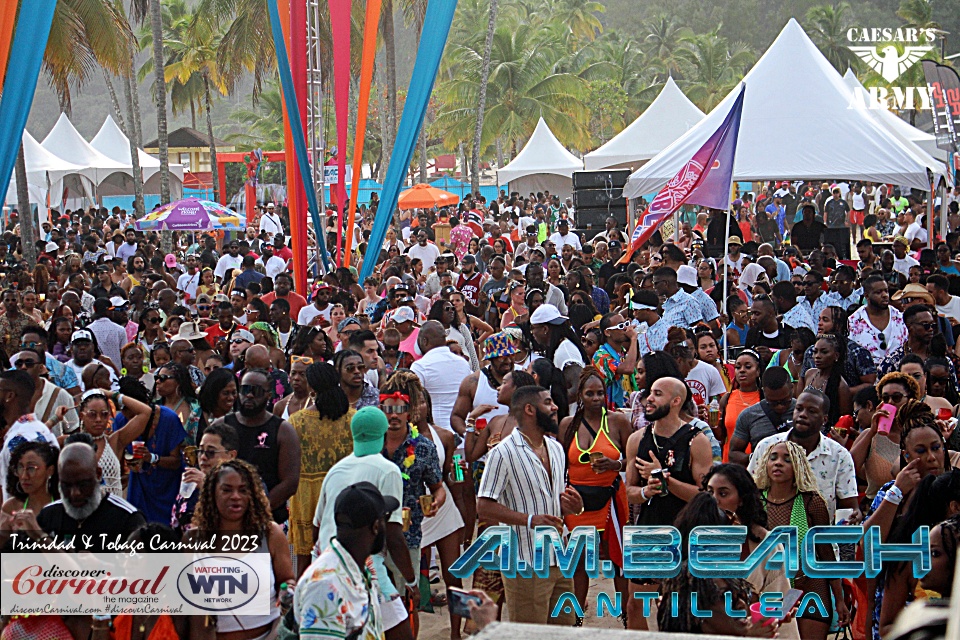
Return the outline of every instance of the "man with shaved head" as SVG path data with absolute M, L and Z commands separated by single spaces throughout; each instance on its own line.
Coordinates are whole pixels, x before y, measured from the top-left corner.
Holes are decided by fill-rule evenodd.
M 274 398 L 268 403 L 268 410 L 272 410 L 273 404 L 292 391 L 290 386 L 288 377 L 285 371 L 274 368 L 270 356 L 269 351 L 265 345 L 254 344 L 246 349 L 244 353 L 244 358 L 245 370 L 262 369 L 269 373 L 274 383 L 275 393 Z
M 78 442 L 65 446 L 61 452 L 58 461 L 60 499 L 44 507 L 35 519 L 30 515 L 15 523 L 15 527 L 34 538 L 44 541 L 54 534 L 59 545 L 76 538 L 82 534 L 90 546 L 76 544 L 76 549 L 99 553 L 108 552 L 107 546 L 125 542 L 131 533 L 146 523 L 145 518 L 134 506 L 125 500 L 106 491 L 100 482 L 102 473 L 97 462 L 96 450 L 87 444 Z M 32 514 L 27 511 L 20 513 Z
M 703 478 L 712 465 L 712 455 L 710 441 L 694 424 L 684 422 L 680 415 L 690 392 L 684 381 L 674 377 L 662 377 L 652 383 L 644 405 L 644 415 L 649 425 L 632 434 L 627 442 L 625 459 L 633 462 L 627 465 L 626 481 L 628 501 L 640 505 L 636 525 L 671 525 L 676 515 L 699 490 Z M 628 626 L 632 629 L 646 630 L 642 601 L 631 596 L 628 601 Z M 658 591 L 657 582 L 649 580 L 631 580 L 632 592 Z

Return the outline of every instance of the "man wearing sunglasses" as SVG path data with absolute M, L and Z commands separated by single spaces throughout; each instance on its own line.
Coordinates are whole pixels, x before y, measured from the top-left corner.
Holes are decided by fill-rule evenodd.
M 823 290 L 823 285 L 824 277 L 819 271 L 811 270 L 803 276 L 802 283 L 803 291 L 803 295 L 798 298 L 797 302 L 800 307 L 808 312 L 813 319 L 818 319 L 822 311 L 828 304 L 827 294 Z
M 72 395 L 46 378 L 47 372 L 43 355 L 31 349 L 24 349 L 10 357 L 10 361 L 15 369 L 25 371 L 30 375 L 36 386 L 31 405 L 34 409 L 34 413 L 40 421 L 44 422 L 56 436 L 72 433 L 79 425 L 79 417 L 74 407 L 75 403 Z M 69 407 L 62 420 L 57 420 L 56 411 L 61 406 Z
M 937 331 L 937 323 L 933 308 L 925 304 L 914 304 L 906 309 L 903 313 L 903 321 L 907 329 L 907 339 L 905 343 L 888 353 L 878 365 L 877 377 L 881 378 L 887 373 L 900 370 L 900 363 L 906 353 L 911 353 L 920 357 L 924 360 L 931 356 L 931 342 Z M 949 373 L 955 389 L 957 384 L 956 370 L 951 360 L 947 359 Z

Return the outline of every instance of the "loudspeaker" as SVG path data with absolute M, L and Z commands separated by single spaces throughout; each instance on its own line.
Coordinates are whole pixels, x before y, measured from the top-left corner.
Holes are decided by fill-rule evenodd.
M 600 230 L 604 229 L 606 221 L 608 217 L 613 217 L 617 222 L 618 227 L 622 229 L 626 226 L 626 208 L 623 206 L 609 209 L 605 207 L 584 208 L 576 207 L 575 214 L 575 220 L 577 229 Z
M 625 209 L 627 203 L 622 194 L 623 192 L 622 187 L 615 187 L 608 189 L 579 189 L 574 191 L 573 196 L 574 208 L 579 209 L 608 207 L 612 209 L 616 208 Z
M 838 259 L 843 260 L 850 260 L 850 229 L 846 227 L 841 228 L 827 228 L 823 230 L 823 240 L 824 244 L 830 244 L 837 250 Z
M 573 186 L 574 190 L 583 189 L 599 189 L 612 188 L 621 189 L 625 185 L 630 173 L 629 169 L 622 170 L 592 171 L 582 171 L 573 173 Z

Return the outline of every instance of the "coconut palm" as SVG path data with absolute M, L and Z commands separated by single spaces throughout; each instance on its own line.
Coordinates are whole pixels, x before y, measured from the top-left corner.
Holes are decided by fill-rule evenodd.
M 566 30 L 570 44 L 575 45 L 594 40 L 603 30 L 603 26 L 597 14 L 604 13 L 606 9 L 604 5 L 593 0 L 545 0 L 542 7 L 543 15 L 548 16 L 551 24 L 560 25 Z
M 281 91 L 273 85 L 260 93 L 253 109 L 244 107 L 236 109 L 230 115 L 231 128 L 236 128 L 240 130 L 224 135 L 225 139 L 239 147 L 276 151 L 284 149 L 283 102 Z
M 748 67 L 755 59 L 754 54 L 745 43 L 728 44 L 725 38 L 719 36 L 716 30 L 710 33 L 697 35 L 684 39 L 685 48 L 680 52 L 693 71 L 685 79 L 685 92 L 693 103 L 705 112 L 709 112 L 740 82 Z
M 661 80 L 666 81 L 666 76 L 671 75 L 676 79 L 682 77 L 683 66 L 686 60 L 680 53 L 683 49 L 683 42 L 694 34 L 689 28 L 680 25 L 675 17 L 660 14 L 650 26 L 649 33 L 643 38 L 643 45 L 650 63 L 659 66 L 664 74 Z
M 834 68 L 841 74 L 845 72 L 848 67 L 856 70 L 861 68 L 860 61 L 856 54 L 850 50 L 847 35 L 848 29 L 852 26 L 849 18 L 850 6 L 846 1 L 835 5 L 823 5 L 812 7 L 807 11 L 806 19 L 808 24 L 807 33 Z
M 940 24 L 933 20 L 934 9 L 930 0 L 902 0 L 896 14 L 907 23 L 903 26 L 921 29 L 940 29 Z
M 489 14 L 481 64 L 481 68 L 478 103 L 476 113 L 476 121 L 471 156 L 471 190 L 476 194 L 479 190 L 481 144 L 490 70 L 491 54 L 499 4 L 499 0 L 490 0 Z

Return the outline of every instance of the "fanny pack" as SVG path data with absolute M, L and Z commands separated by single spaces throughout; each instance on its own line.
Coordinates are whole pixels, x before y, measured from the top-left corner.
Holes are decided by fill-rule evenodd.
M 618 490 L 621 482 L 621 478 L 618 474 L 612 486 L 606 486 L 570 485 L 581 495 L 584 511 L 597 511 L 603 509 Z

